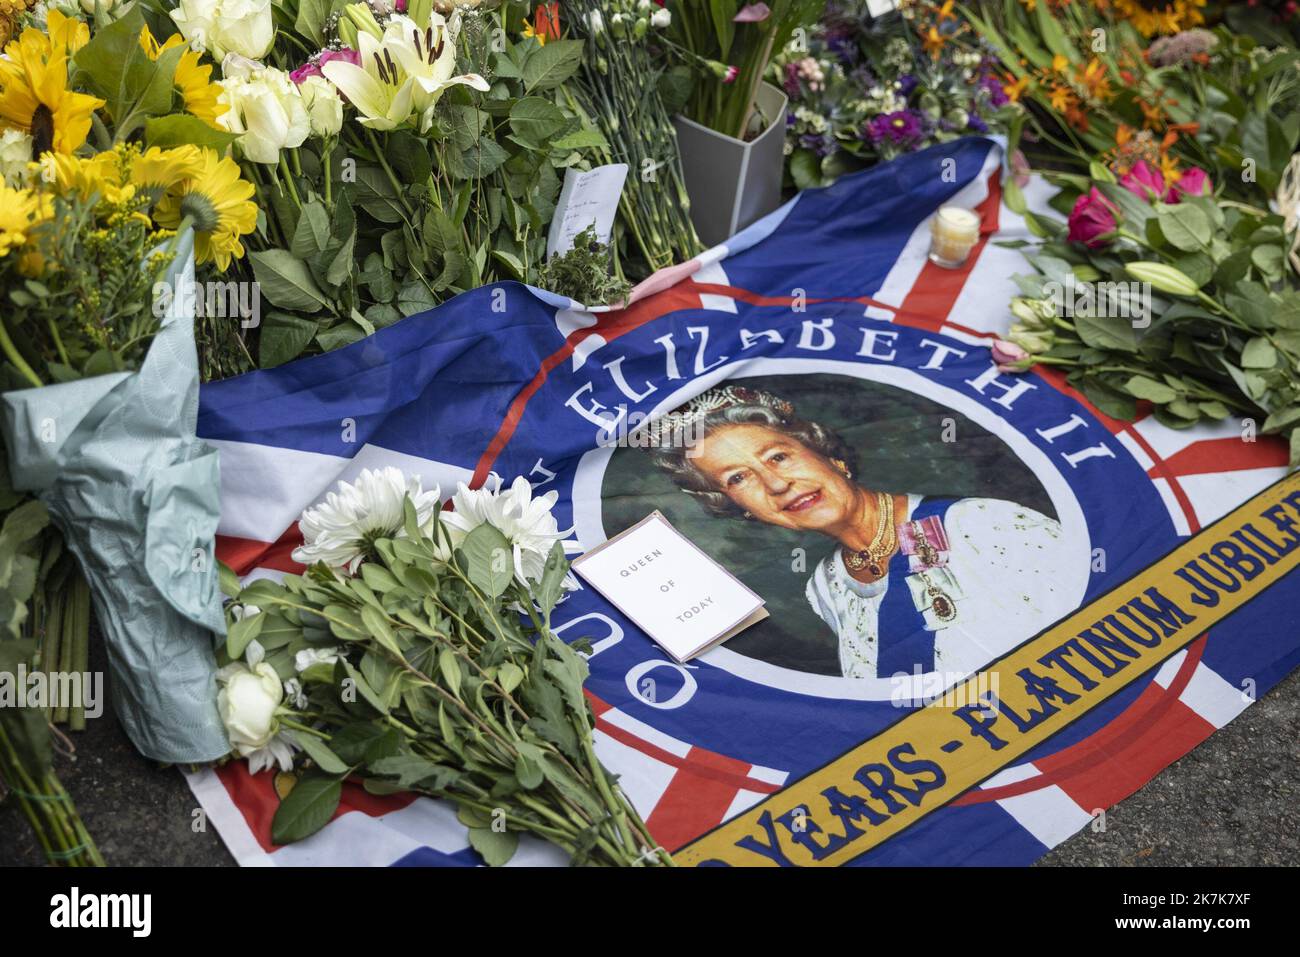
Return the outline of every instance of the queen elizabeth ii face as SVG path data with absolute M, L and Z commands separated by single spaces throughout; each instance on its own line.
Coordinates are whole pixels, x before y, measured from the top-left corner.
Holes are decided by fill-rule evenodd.
M 857 487 L 826 458 L 787 433 L 763 424 L 746 423 L 714 428 L 696 447 L 690 461 L 724 494 L 756 520 L 786 528 L 827 532 L 853 521 L 859 508 L 856 496 Z

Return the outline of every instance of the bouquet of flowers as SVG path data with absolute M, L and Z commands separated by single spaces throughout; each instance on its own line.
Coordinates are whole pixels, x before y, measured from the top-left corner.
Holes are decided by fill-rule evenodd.
M 786 146 L 788 177 L 796 188 L 827 185 L 843 174 L 956 137 L 1005 129 L 1018 111 L 1004 91 L 999 67 L 988 51 L 952 42 L 961 27 L 954 14 L 914 2 L 905 8 L 908 16 L 877 20 L 866 14 L 866 3 L 854 0 L 829 3 L 819 23 L 811 30 L 806 51 L 784 53 L 774 61 L 777 78 L 790 99 Z
M 748 139 L 752 131 L 751 120 L 760 83 L 773 56 L 786 48 L 797 28 L 804 28 L 813 21 L 822 4 L 811 0 L 774 0 L 770 3 L 691 2 L 687 0 L 674 0 L 666 6 L 673 13 L 669 31 L 670 49 L 696 72 L 698 78 L 687 99 L 684 114 L 702 125 L 738 139 Z
M 1126 168 L 1095 163 L 1089 178 L 1060 173 L 1053 178 L 1064 186 L 1060 202 L 1071 206 L 1068 224 L 1036 218 L 1034 222 L 1046 241 L 1025 252 L 1036 272 L 1015 278 L 1023 293 L 1010 307 L 1017 319 L 1008 339 L 994 346 L 995 359 L 1008 371 L 1038 363 L 1060 367 L 1096 406 L 1115 418 L 1134 419 L 1138 401 L 1150 402 L 1157 420 L 1175 429 L 1235 415 L 1263 421 L 1256 430 L 1289 437 L 1293 467 L 1300 457 L 1300 292 L 1287 279 L 1284 217 L 1214 196 L 1212 180 L 1199 169 L 1184 170 L 1177 179 L 1169 179 L 1156 167 L 1141 159 Z
M 568 91 L 571 105 L 590 118 L 610 145 L 598 153 L 603 163 L 626 163 L 629 169 L 620 204 L 613 245 L 615 272 L 639 279 L 675 263 L 687 261 L 702 250 L 692 224 L 671 115 L 683 105 L 690 82 L 689 70 L 663 67 L 650 44 L 671 23 L 671 12 L 646 0 L 618 0 L 614 3 L 591 0 L 565 0 L 564 7 L 576 33 L 585 39 L 583 66 L 577 81 Z
M 1096 157 L 1123 162 L 1133 152 L 1151 156 L 1169 179 L 1181 168 L 1193 167 L 1208 171 L 1228 197 L 1261 206 L 1273 198 L 1300 136 L 1300 56 L 1294 48 L 1268 48 L 1222 27 L 1212 31 L 1201 28 L 1197 4 L 1168 4 L 1165 16 L 1139 12 L 1146 5 L 1042 2 L 1035 5 L 1009 0 L 966 15 L 979 34 L 997 53 L 1008 73 L 1007 92 L 1014 98 L 1029 104 L 1035 140 L 1048 148 L 1051 163 L 1070 162 L 1081 172 Z
M 592 748 L 592 713 L 582 691 L 587 665 L 578 651 L 559 640 L 549 626 L 551 611 L 571 584 L 561 533 L 550 511 L 556 493 L 536 498 L 522 477 L 508 488 L 460 489 L 444 512 L 437 492 L 391 468 L 363 472 L 354 484 L 345 483 L 301 517 L 304 541 L 294 558 L 310 566 L 306 575 L 256 581 L 242 589 L 233 581 L 219 705 L 233 745 L 254 771 L 274 765 L 302 770 L 272 821 L 274 841 L 299 841 L 330 821 L 346 777 L 357 777 L 373 792 L 413 791 L 454 801 L 473 846 L 490 865 L 504 864 L 513 854 L 521 832 L 536 835 L 568 851 L 574 864 L 671 865 Z

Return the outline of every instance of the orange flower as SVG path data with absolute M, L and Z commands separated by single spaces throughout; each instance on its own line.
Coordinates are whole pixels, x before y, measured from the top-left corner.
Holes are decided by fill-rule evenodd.
M 1025 92 L 1030 82 L 1030 78 L 1026 75 L 1013 82 L 1004 82 L 1003 87 L 1003 92 L 1011 102 L 1018 102 L 1023 93 Z M 1009 75 L 1006 80 L 1011 80 Z
M 1049 93 L 1049 102 L 1053 110 L 1059 113 L 1065 113 L 1076 106 L 1078 102 L 1078 98 L 1072 89 L 1064 85 L 1059 85 L 1052 88 Z
M 1099 100 L 1109 99 L 1111 93 L 1105 65 L 1098 58 L 1093 57 L 1081 72 L 1076 72 L 1076 79 L 1092 99 Z
M 559 3 L 555 0 L 551 2 L 541 4 L 536 7 L 534 17 L 534 28 L 539 37 L 545 37 L 546 39 L 557 40 L 561 38 Z
M 944 37 L 940 35 L 936 27 L 932 25 L 922 34 L 922 43 L 923 47 L 933 58 L 937 60 L 944 45 L 945 41 Z

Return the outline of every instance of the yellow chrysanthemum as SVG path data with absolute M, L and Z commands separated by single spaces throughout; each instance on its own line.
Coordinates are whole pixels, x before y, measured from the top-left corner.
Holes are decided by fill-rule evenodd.
M 1158 34 L 1173 34 L 1201 24 L 1205 21 L 1200 9 L 1206 6 L 1206 0 L 1114 0 L 1113 9 L 1118 18 L 1127 20 L 1144 36 L 1148 37 Z
M 239 237 L 253 232 L 257 219 L 257 205 L 250 200 L 254 193 L 254 186 L 241 178 L 239 166 L 233 159 L 220 157 L 213 149 L 203 149 L 200 166 L 195 174 L 176 184 L 161 200 L 155 210 L 154 219 L 163 228 L 176 228 L 187 218 L 194 228 L 196 262 L 213 260 L 223 272 L 233 258 L 242 258 L 245 252 Z
M 34 157 L 50 150 L 67 155 L 85 143 L 94 110 L 104 105 L 104 100 L 68 90 L 68 58 L 88 40 L 88 27 L 78 21 L 70 21 L 55 10 L 49 10 L 49 35 L 31 27 L 5 48 L 5 58 L 0 59 L 0 125 L 27 131 L 32 134 Z
M 40 164 L 40 180 L 52 185 L 57 192 L 64 195 L 76 194 L 86 200 L 97 193 L 101 201 L 116 205 L 124 204 L 133 198 L 136 189 L 124 179 L 121 154 L 116 151 L 106 151 L 87 158 L 63 154 L 46 154 Z
M 51 215 L 51 206 L 49 198 L 36 191 L 28 189 L 13 189 L 0 184 L 0 257 L 7 256 L 12 250 L 24 246 L 28 241 L 32 229 Z
M 185 181 L 199 176 L 203 169 L 203 151 L 198 147 L 188 144 L 169 149 L 151 147 L 131 162 L 130 181 L 137 187 L 151 194 L 161 195 Z
M 201 63 L 201 54 L 187 46 L 176 66 L 173 84 L 182 97 L 186 112 L 198 117 L 215 129 L 222 129 L 216 118 L 227 110 L 217 102 L 223 89 L 217 84 L 210 82 L 212 67 Z M 176 33 L 160 45 L 146 25 L 141 32 L 139 43 L 146 54 L 155 62 L 162 53 L 175 47 L 185 45 L 183 37 Z

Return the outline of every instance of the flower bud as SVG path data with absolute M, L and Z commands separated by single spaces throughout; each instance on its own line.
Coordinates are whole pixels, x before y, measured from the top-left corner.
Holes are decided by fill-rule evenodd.
M 1196 295 L 1199 287 L 1192 279 L 1178 269 L 1163 263 L 1147 261 L 1138 261 L 1125 264 L 1126 271 L 1137 280 L 1148 283 L 1157 290 L 1167 294 L 1192 297 Z

